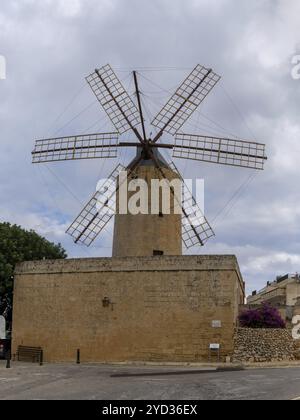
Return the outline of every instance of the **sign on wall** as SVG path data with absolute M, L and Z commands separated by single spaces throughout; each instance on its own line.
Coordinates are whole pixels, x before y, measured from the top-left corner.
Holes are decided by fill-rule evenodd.
M 210 350 L 220 350 L 220 344 L 215 343 L 211 343 L 213 344 L 210 344 Z

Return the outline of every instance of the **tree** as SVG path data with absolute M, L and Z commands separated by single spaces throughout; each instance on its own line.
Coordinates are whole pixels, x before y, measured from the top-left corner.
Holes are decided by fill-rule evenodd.
M 239 322 L 241 327 L 246 328 L 277 328 L 282 329 L 286 328 L 286 323 L 282 318 L 278 310 L 267 303 L 263 303 L 262 307 L 256 309 L 252 309 L 246 310 L 241 313 L 239 317 Z
M 67 257 L 66 251 L 62 248 L 61 243 L 57 245 L 48 241 L 44 238 L 40 236 L 35 232 L 31 230 L 27 231 L 16 225 L 12 225 L 9 223 L 0 223 L 0 315 L 4 315 L 9 323 L 11 322 L 12 297 L 13 293 L 13 276 L 16 264 L 24 261 L 48 259 L 63 259 Z

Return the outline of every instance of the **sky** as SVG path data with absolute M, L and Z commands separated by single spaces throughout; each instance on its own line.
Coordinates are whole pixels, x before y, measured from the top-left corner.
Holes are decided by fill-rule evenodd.
M 292 58 L 300 54 L 300 33 L 299 28 L 300 2 L 296 0 L 254 0 L 250 2 L 231 0 L 15 0 L 8 1 L 0 0 L 0 55 L 6 60 L 6 80 L 0 80 L 0 221 L 8 221 L 36 231 L 51 241 L 62 243 L 70 257 L 111 256 L 112 223 L 90 248 L 75 245 L 64 232 L 94 192 L 98 181 L 108 176 L 117 164 L 129 162 L 132 155 L 123 150 L 118 160 L 77 161 L 39 165 L 31 165 L 31 153 L 35 139 L 93 132 L 114 131 L 111 123 L 93 96 L 84 78 L 95 69 L 110 63 L 130 94 L 134 93 L 132 70 L 137 69 L 147 120 L 155 115 L 187 75 L 198 63 L 211 68 L 223 78 L 182 130 L 187 133 L 229 136 L 267 144 L 268 161 L 264 171 L 260 171 L 179 160 L 175 162 L 185 178 L 205 178 L 205 213 L 217 235 L 205 247 L 189 250 L 193 254 L 236 254 L 248 291 L 259 289 L 278 275 L 300 271 L 300 166 L 298 162 L 300 150 L 300 122 L 299 118 L 300 80 L 294 77 Z M 130 132 L 121 139 L 132 140 Z

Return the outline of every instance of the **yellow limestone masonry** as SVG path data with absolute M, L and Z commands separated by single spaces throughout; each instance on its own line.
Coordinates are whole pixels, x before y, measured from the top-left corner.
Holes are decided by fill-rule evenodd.
M 182 214 L 174 214 L 174 196 L 170 193 L 170 214 L 164 214 L 162 218 L 159 215 L 151 214 L 151 206 L 153 202 L 151 195 L 151 180 L 161 180 L 161 173 L 154 167 L 141 165 L 135 170 L 134 175 L 138 178 L 146 181 L 148 188 L 148 214 L 143 214 L 133 215 L 129 213 L 124 215 L 115 214 L 113 253 L 113 257 L 121 257 L 152 256 L 154 250 L 162 251 L 166 255 L 182 255 L 182 228 L 181 224 Z M 169 169 L 164 169 L 164 173 L 166 180 L 171 181 L 178 178 L 178 175 Z M 128 202 L 133 194 L 134 193 L 128 193 Z M 117 195 L 117 210 L 119 206 L 119 200 Z M 162 197 L 161 193 L 158 202 L 161 203 Z M 132 179 L 132 175 L 128 180 L 129 183 Z
M 164 256 L 156 257 L 105 258 L 29 262 L 18 265 L 16 269 L 14 297 L 13 332 L 13 354 L 17 349 L 18 345 L 41 346 L 44 350 L 45 361 L 75 361 L 77 348 L 81 350 L 82 362 L 122 362 L 126 361 L 193 362 L 208 360 L 209 347 L 210 343 L 220 343 L 222 359 L 233 354 L 233 338 L 237 320 L 239 306 L 244 301 L 244 286 L 236 258 L 232 256 Z

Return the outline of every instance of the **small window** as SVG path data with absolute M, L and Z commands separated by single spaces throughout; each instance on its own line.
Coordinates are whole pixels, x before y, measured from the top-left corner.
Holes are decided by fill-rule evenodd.
M 164 252 L 160 250 L 154 250 L 153 252 L 153 256 L 163 256 L 164 254 Z

